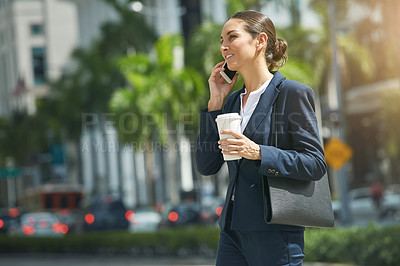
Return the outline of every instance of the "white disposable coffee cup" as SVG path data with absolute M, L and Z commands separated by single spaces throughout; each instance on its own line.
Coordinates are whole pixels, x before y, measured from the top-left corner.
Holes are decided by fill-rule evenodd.
M 220 139 L 232 138 L 236 138 L 229 134 L 221 134 L 220 132 L 224 130 L 230 130 L 234 131 L 238 133 L 241 133 L 241 116 L 237 113 L 225 113 L 227 114 L 218 115 L 216 119 Z M 227 155 L 223 154 L 224 160 L 227 161 L 241 159 L 242 157 L 238 155 Z

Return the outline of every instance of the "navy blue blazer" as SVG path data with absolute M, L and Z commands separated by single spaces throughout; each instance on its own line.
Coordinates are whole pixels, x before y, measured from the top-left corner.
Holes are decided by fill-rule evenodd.
M 299 82 L 288 80 L 277 71 L 265 91 L 261 96 L 257 106 L 242 134 L 261 146 L 261 160 L 253 160 L 243 159 L 232 161 L 227 161 L 229 172 L 229 183 L 224 207 L 219 220 L 219 225 L 221 229 L 225 228 L 227 206 L 234 193 L 231 228 L 233 230 L 303 229 L 303 227 L 296 226 L 267 224 L 264 219 L 263 200 L 261 181 L 262 175 L 271 176 L 275 178 L 291 178 L 301 180 L 319 180 L 326 172 L 326 166 L 324 153 L 319 136 L 314 103 L 314 92 L 310 87 Z M 212 175 L 217 173 L 225 162 L 218 144 L 219 137 L 215 119 L 220 113 L 240 112 L 240 93 L 244 92 L 244 87 L 228 96 L 222 110 L 208 112 L 207 109 L 201 110 L 200 131 L 197 144 L 196 157 L 198 171 L 203 175 Z M 277 137 L 277 148 L 271 132 L 271 118 L 274 113 L 276 120 L 275 124 Z

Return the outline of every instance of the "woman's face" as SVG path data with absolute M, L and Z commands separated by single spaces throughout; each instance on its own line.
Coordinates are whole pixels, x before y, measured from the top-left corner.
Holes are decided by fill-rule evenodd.
M 226 23 L 223 28 L 221 35 L 221 49 L 222 55 L 226 61 L 230 70 L 240 71 L 241 68 L 249 63 L 251 64 L 254 60 L 256 55 L 257 38 L 253 39 L 251 35 L 246 31 L 244 27 L 245 23 L 239 19 L 229 19 Z

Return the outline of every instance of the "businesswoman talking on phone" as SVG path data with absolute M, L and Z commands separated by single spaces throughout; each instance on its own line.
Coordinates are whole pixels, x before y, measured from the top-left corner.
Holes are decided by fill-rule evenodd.
M 304 227 L 287 225 L 267 224 L 264 219 L 261 179 L 262 175 L 303 180 L 318 180 L 326 173 L 326 166 L 323 149 L 320 143 L 314 105 L 314 93 L 310 87 L 299 82 L 285 79 L 278 71 L 273 71 L 285 64 L 287 44 L 284 40 L 276 38 L 275 28 L 271 20 L 261 13 L 254 11 L 245 11 L 237 13 L 226 22 L 221 33 L 221 51 L 230 70 L 238 71 L 244 79 L 243 89 L 230 93 L 237 79 L 237 75 L 229 85 L 221 76 L 223 62 L 216 64 L 211 73 L 209 80 L 210 97 L 207 108 L 201 111 L 200 133 L 197 145 L 197 170 L 204 175 L 212 175 L 217 173 L 225 161 L 223 155 L 239 155 L 243 159 L 227 161 L 229 172 L 229 183 L 224 208 L 219 220 L 221 229 L 216 266 L 251 266 L 302 265 L 304 254 Z M 234 136 L 220 141 L 215 120 L 217 116 L 224 113 L 239 113 L 241 117 L 241 134 L 230 131 L 221 132 Z M 272 114 L 276 114 L 277 148 L 273 144 L 271 126 Z

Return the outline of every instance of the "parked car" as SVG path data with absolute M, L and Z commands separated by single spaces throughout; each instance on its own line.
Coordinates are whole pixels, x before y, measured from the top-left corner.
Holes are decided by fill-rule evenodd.
M 222 198 L 213 198 L 213 199 L 203 203 L 201 207 L 200 214 L 200 218 L 203 224 L 207 224 L 208 225 L 212 224 L 216 224 L 222 211 L 224 203 L 224 199 Z
M 64 209 L 60 209 L 58 210 L 54 210 L 54 212 L 60 220 L 62 223 L 67 225 L 69 229 L 68 232 L 71 233 L 75 233 L 77 230 L 78 218 L 79 218 L 77 210 Z
M 154 209 L 150 208 L 145 208 L 141 209 L 137 209 L 131 213 L 130 212 L 130 217 L 128 217 L 130 221 L 129 231 L 134 232 L 149 232 L 158 230 L 160 222 L 161 222 L 162 218 L 161 214 L 155 211 Z
M 28 213 L 21 215 L 20 224 L 19 228 L 17 233 L 27 236 L 32 236 L 61 237 L 68 233 L 68 226 L 60 222 L 59 218 L 55 214 L 48 212 L 34 212 L 32 213 Z
M 5 209 L 0 209 L 0 233 L 13 233 L 16 229 L 18 226 L 19 221 L 20 217 L 20 213 L 19 209 L 15 208 L 7 208 Z
M 79 227 L 82 227 L 83 231 L 94 231 L 117 230 L 125 230 L 129 228 L 130 222 L 129 222 L 131 210 L 127 210 L 124 205 L 121 199 L 116 198 L 110 195 L 105 195 L 107 196 L 97 197 L 89 202 L 83 209 L 83 213 L 81 214 L 80 223 Z
M 15 215 L 13 214 L 14 213 L 9 211 L 12 210 L 18 210 L 16 209 L 0 209 L 0 234 L 6 234 L 11 232 L 15 230 L 18 224 L 19 218 L 19 213 Z
M 364 188 L 360 188 L 354 189 L 349 191 L 348 196 L 349 208 L 353 221 L 365 221 L 381 219 L 400 219 L 400 195 L 388 190 L 385 190 L 383 196 L 381 205 L 379 209 L 377 207 L 372 197 L 371 192 L 369 186 Z M 333 201 L 333 208 L 334 214 L 336 219 L 340 221 L 341 207 L 341 201 Z
M 199 204 L 190 202 L 191 203 L 182 203 L 174 206 L 168 209 L 166 213 L 164 213 L 163 219 L 160 224 L 160 227 L 172 227 L 192 225 L 201 224 L 201 220 L 200 215 L 201 208 Z

